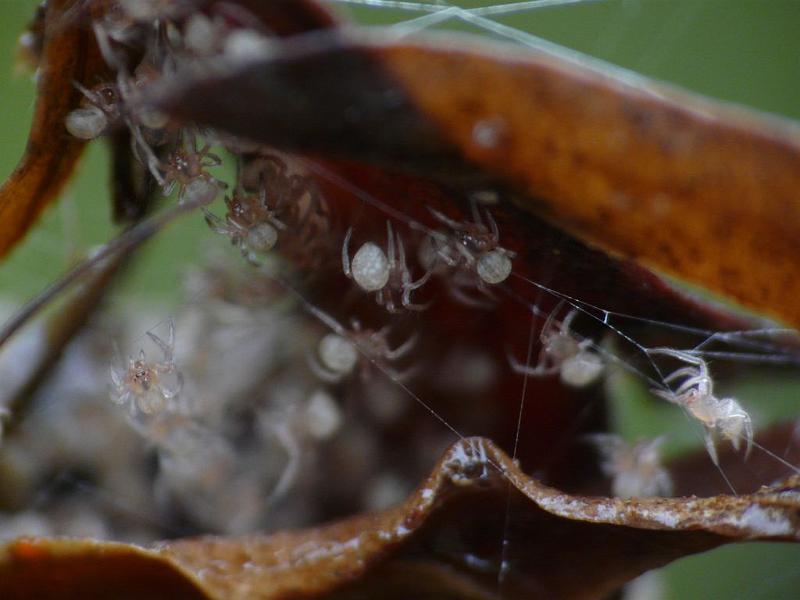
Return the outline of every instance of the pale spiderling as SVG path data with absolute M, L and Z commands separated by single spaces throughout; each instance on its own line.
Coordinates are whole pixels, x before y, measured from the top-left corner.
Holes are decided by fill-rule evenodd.
M 659 448 L 664 440 L 663 436 L 649 440 L 640 440 L 632 445 L 616 434 L 594 434 L 586 437 L 599 450 L 602 459 L 601 466 L 604 473 L 612 479 L 612 492 L 614 496 L 622 498 L 660 496 L 671 496 L 673 492 L 673 483 L 667 470 L 662 466 Z
M 224 220 L 208 211 L 204 212 L 206 221 L 213 231 L 228 236 L 233 244 L 239 248 L 243 256 L 251 263 L 259 264 L 262 256 L 277 244 L 279 232 L 286 229 L 286 225 L 276 217 L 276 211 L 268 206 L 266 189 L 263 185 L 257 194 L 247 193 L 239 186 L 231 196 L 224 199 L 228 210 Z
M 436 232 L 432 233 L 426 246 L 422 251 L 421 260 L 429 271 L 442 270 L 442 263 L 445 267 L 474 275 L 470 281 L 457 281 L 457 285 L 452 290 L 456 297 L 470 304 L 482 304 L 468 296 L 460 289 L 471 283 L 481 291 L 490 296 L 488 286 L 499 284 L 506 280 L 512 272 L 512 260 L 517 254 L 499 245 L 500 235 L 496 221 L 487 209 L 478 207 L 477 201 L 473 198 L 471 203 L 472 221 L 459 222 L 452 219 L 435 209 L 429 209 L 433 216 L 452 230 L 447 234 Z
M 125 45 L 128 41 L 124 32 L 133 28 L 128 25 L 111 23 L 104 19 L 103 23 L 95 21 L 93 27 L 97 43 L 108 65 L 117 70 L 115 82 L 105 82 L 88 89 L 76 82 L 75 86 L 84 96 L 81 106 L 68 114 L 65 119 L 65 126 L 70 133 L 79 139 L 90 140 L 106 134 L 116 127 L 125 125 L 131 133 L 131 147 L 134 154 L 161 186 L 165 185 L 158 158 L 151 147 L 151 143 L 161 143 L 172 137 L 167 134 L 169 119 L 164 113 L 145 106 L 139 101 L 141 89 L 161 77 L 164 69 L 163 60 L 158 60 L 159 65 L 152 64 L 146 59 L 136 67 L 132 76 L 128 71 L 124 61 L 112 50 L 115 44 Z
M 688 352 L 667 348 L 655 348 L 647 350 L 650 355 L 661 355 L 670 357 L 689 365 L 678 369 L 664 378 L 664 385 L 679 382 L 677 389 L 652 389 L 654 394 L 683 408 L 703 425 L 705 446 L 714 464 L 719 464 L 715 441 L 717 436 L 730 442 L 734 449 L 738 451 L 742 440 L 746 442 L 745 458 L 749 454 L 753 441 L 753 430 L 752 421 L 749 415 L 734 398 L 717 398 L 713 391 L 713 381 L 708 369 L 707 362 L 702 358 Z
M 387 220 L 387 244 L 385 253 L 377 244 L 366 242 L 359 248 L 351 260 L 349 253 L 349 246 L 353 228 L 347 230 L 342 248 L 342 265 L 344 274 L 355 281 L 362 290 L 376 293 L 375 299 L 378 304 L 385 307 L 390 313 L 400 312 L 403 308 L 411 310 L 424 310 L 429 305 L 412 303 L 411 294 L 425 284 L 431 278 L 431 271 L 427 272 L 415 281 L 412 277 L 407 264 L 405 246 L 399 233 L 394 232 L 391 223 Z
M 171 319 L 168 324 L 169 330 L 168 339 L 164 341 L 153 333 L 147 332 L 148 337 L 161 350 L 163 357 L 161 361 L 148 361 L 144 350 L 140 350 L 138 358 L 129 357 L 125 368 L 121 364 L 118 356 L 112 364 L 110 370 L 112 387 L 111 392 L 111 400 L 118 405 L 127 406 L 132 416 L 141 413 L 148 415 L 170 410 L 171 402 L 177 398 L 183 387 L 183 376 L 174 362 L 174 345 L 175 341 L 174 324 Z
M 593 341 L 587 338 L 581 339 L 571 330 L 571 325 L 578 312 L 575 308 L 558 324 L 553 318 L 558 311 L 558 307 L 550 313 L 544 324 L 540 336 L 541 348 L 537 362 L 534 366 L 521 363 L 514 356 L 509 355 L 510 365 L 513 371 L 525 375 L 541 377 L 559 374 L 562 382 L 572 387 L 581 388 L 589 386 L 598 380 L 606 367 L 602 358 L 593 348 Z
M 91 140 L 107 132 L 109 128 L 119 121 L 121 114 L 121 100 L 119 91 L 116 85 L 112 83 L 101 83 L 89 89 L 75 82 L 76 87 L 85 97 L 80 107 L 70 112 L 65 119 L 65 126 L 71 135 L 84 140 Z
M 330 316 L 318 309 L 310 307 L 310 311 L 333 331 L 320 339 L 316 356 L 309 356 L 309 364 L 313 372 L 322 380 L 329 383 L 336 383 L 349 376 L 360 366 L 361 377 L 366 377 L 373 363 L 391 378 L 397 380 L 402 380 L 410 376 L 412 370 L 399 371 L 390 364 L 407 356 L 416 343 L 415 335 L 395 348 L 391 348 L 388 339 L 390 327 L 386 326 L 378 330 L 364 329 L 356 319 L 351 320 L 351 329 L 346 329 Z
M 163 170 L 163 195 L 170 195 L 177 185 L 179 201 L 186 197 L 193 198 L 198 195 L 207 196 L 207 202 L 213 201 L 219 189 L 226 187 L 224 183 L 212 176 L 208 169 L 222 164 L 221 158 L 217 155 L 210 152 L 210 146 L 208 142 L 199 148 L 194 135 L 188 135 L 190 141 L 181 143 L 171 152 L 162 166 Z
M 282 230 L 275 221 L 279 220 L 291 234 L 280 238 L 280 255 L 300 269 L 315 269 L 333 249 L 330 233 L 330 217 L 326 203 L 310 178 L 299 172 L 296 164 L 287 163 L 281 156 L 271 153 L 263 153 L 244 161 L 237 184 L 248 193 L 257 194 L 260 198 L 262 193 L 266 193 L 266 205 L 271 212 L 269 222 L 278 230 Z

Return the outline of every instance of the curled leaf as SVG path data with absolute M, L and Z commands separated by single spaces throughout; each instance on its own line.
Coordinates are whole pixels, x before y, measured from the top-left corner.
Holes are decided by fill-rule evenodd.
M 800 541 L 800 494 L 795 480 L 745 496 L 627 499 L 573 496 L 543 485 L 521 472 L 511 459 L 485 438 L 465 438 L 453 445 L 413 495 L 404 504 L 380 513 L 360 515 L 331 525 L 300 531 L 239 538 L 199 538 L 160 543 L 148 550 L 114 544 L 24 539 L 7 545 L 0 561 L 0 590 L 6 598 L 19 589 L 42 598 L 58 584 L 62 592 L 80 588 L 99 595 L 104 588 L 81 587 L 89 576 L 100 587 L 112 579 L 130 581 L 132 572 L 139 574 L 136 589 L 145 592 L 168 580 L 173 598 L 197 598 L 195 586 L 212 599 L 323 597 L 347 598 L 384 596 L 386 580 L 404 582 L 398 589 L 409 596 L 487 598 L 500 591 L 508 598 L 601 598 L 641 573 L 681 557 L 731 542 L 747 540 Z M 96 576 L 98 559 L 120 558 L 113 576 Z
M 77 0 L 56 0 L 47 3 L 43 19 L 44 27 L 42 56 L 40 61 L 35 114 L 25 153 L 17 167 L 0 189 L 0 257 L 6 254 L 25 234 L 48 204 L 56 198 L 71 174 L 84 147 L 84 142 L 70 135 L 63 125 L 67 114 L 78 105 L 83 96 L 73 83 L 92 85 L 97 77 L 104 73 L 106 68 L 88 21 L 90 7 Z
M 518 204 L 591 242 L 727 296 L 751 308 L 767 312 L 795 325 L 800 324 L 800 284 L 792 268 L 800 258 L 800 208 L 795 197 L 800 185 L 800 130 L 793 124 L 724 105 L 610 67 L 550 50 L 493 45 L 467 37 L 422 38 L 416 42 L 392 40 L 391 36 L 348 31 L 295 37 L 257 61 L 228 65 L 211 74 L 176 79 L 158 94 L 157 102 L 173 114 L 266 143 L 290 149 L 317 152 L 394 165 L 453 182 L 501 181 L 525 193 Z

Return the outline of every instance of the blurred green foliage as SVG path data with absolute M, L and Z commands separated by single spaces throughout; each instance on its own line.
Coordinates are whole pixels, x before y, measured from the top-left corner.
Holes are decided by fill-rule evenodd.
M 495 17 L 498 22 L 642 73 L 719 98 L 800 119 L 800 0 L 602 0 L 536 10 L 522 11 Z M 94 143 L 83 160 L 77 176 L 60 202 L 49 210 L 25 243 L 0 267 L 0 298 L 17 302 L 29 298 L 54 279 L 79 255 L 114 234 L 110 222 L 106 150 L 101 143 Z M 771 599 L 797 597 L 800 586 L 800 548 L 775 544 L 751 544 L 730 547 L 680 561 L 663 570 L 668 584 L 666 599 L 723 598 Z M 14 51 L 17 37 L 37 5 L 33 0 L 3 0 L 0 9 L 0 177 L 11 172 L 23 151 L 32 112 L 34 87 L 29 74 L 14 74 Z M 176 284 L 183 267 L 201 253 L 207 230 L 199 217 L 181 222 L 148 246 L 129 276 L 122 297 L 135 302 L 178 302 L 180 288 Z M 628 438 L 680 431 L 669 450 L 674 453 L 698 444 L 697 437 L 680 411 L 643 402 L 644 389 L 629 386 L 635 393 L 623 395 L 615 415 L 620 429 Z M 758 381 L 736 391 L 754 401 L 769 419 L 797 414 L 798 383 Z M 388 25 L 425 14 L 393 9 L 338 5 L 340 9 L 364 23 Z M 437 28 L 478 31 L 473 25 L 449 21 Z M 466 8 L 493 4 L 489 2 L 450 2 Z M 765 397 L 773 398 L 769 410 L 756 400 Z

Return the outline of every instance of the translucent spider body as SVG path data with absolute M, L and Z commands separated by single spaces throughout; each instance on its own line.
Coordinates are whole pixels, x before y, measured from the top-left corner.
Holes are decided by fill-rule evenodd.
M 84 96 L 81 107 L 70 112 L 65 119 L 65 127 L 75 137 L 85 140 L 91 140 L 105 133 L 115 124 L 119 121 L 121 114 L 121 98 L 120 93 L 116 85 L 112 83 L 103 83 L 88 89 L 76 83 L 75 85 Z
M 362 290 L 375 293 L 375 301 L 392 313 L 400 312 L 402 308 L 413 310 L 424 310 L 428 305 L 413 304 L 411 294 L 425 284 L 431 278 L 431 271 L 427 272 L 417 280 L 413 280 L 407 265 L 405 249 L 401 236 L 393 231 L 391 223 L 387 220 L 387 245 L 385 253 L 378 245 L 368 241 L 360 247 L 351 260 L 349 245 L 353 229 L 348 229 L 342 248 L 342 265 L 344 274 L 355 281 Z
M 604 369 L 604 363 L 601 356 L 592 349 L 593 341 L 589 339 L 578 339 L 571 329 L 571 324 L 578 312 L 572 309 L 558 325 L 554 321 L 554 316 L 559 309 L 555 309 L 548 317 L 543 326 L 540 337 L 541 349 L 535 366 L 530 366 L 522 363 L 512 356 L 509 357 L 512 370 L 521 374 L 538 377 L 560 374 L 561 380 L 567 385 L 578 388 L 586 387 L 597 381 Z
M 432 236 L 431 245 L 434 251 L 433 257 L 451 268 L 462 268 L 475 273 L 479 289 L 486 291 L 486 285 L 496 285 L 506 280 L 512 272 L 512 261 L 516 253 L 499 246 L 499 230 L 496 222 L 488 210 L 483 209 L 483 217 L 474 198 L 472 202 L 472 222 L 458 222 L 434 209 L 429 209 L 436 219 L 451 229 L 449 236 L 441 233 Z
M 168 409 L 169 402 L 179 395 L 183 386 L 183 377 L 174 362 L 174 323 L 169 321 L 169 336 L 166 342 L 148 331 L 147 335 L 162 352 L 164 360 L 157 362 L 148 361 L 143 349 L 136 360 L 129 356 L 126 369 L 117 364 L 111 364 L 112 400 L 117 404 L 127 406 L 133 416 L 139 412 L 150 415 Z
M 672 357 L 688 365 L 677 370 L 664 378 L 664 383 L 668 385 L 678 381 L 677 389 L 652 389 L 654 394 L 683 408 L 703 425 L 705 446 L 714 464 L 719 465 L 715 441 L 716 435 L 730 442 L 735 450 L 739 449 L 743 437 L 746 444 L 745 457 L 749 454 L 753 439 L 753 428 L 750 416 L 734 398 L 717 398 L 713 391 L 713 382 L 705 360 L 688 352 L 667 348 L 650 349 L 648 353 Z
M 224 220 L 210 212 L 206 211 L 205 216 L 207 222 L 211 229 L 217 233 L 227 235 L 233 244 L 239 248 L 243 256 L 253 263 L 258 264 L 260 257 L 274 247 L 278 240 L 279 232 L 286 229 L 286 225 L 277 218 L 276 211 L 272 210 L 267 204 L 266 188 L 262 186 L 258 194 L 249 194 L 238 188 L 230 197 L 226 197 L 225 201 L 228 210 Z
M 151 143 L 163 143 L 168 137 L 166 130 L 169 120 L 165 114 L 151 108 L 142 107 L 139 100 L 141 88 L 161 77 L 161 71 L 153 65 L 143 62 L 137 66 L 133 76 L 129 75 L 123 64 L 113 51 L 111 42 L 114 37 L 108 23 L 104 25 L 95 20 L 94 27 L 97 41 L 108 64 L 118 69 L 115 83 L 106 82 L 88 89 L 76 83 L 76 87 L 84 96 L 81 106 L 68 114 L 65 119 L 65 127 L 73 136 L 86 140 L 94 139 L 109 132 L 113 128 L 123 124 L 130 130 L 132 150 L 141 163 L 146 165 L 154 179 L 162 186 L 166 185 L 160 169 L 160 162 L 151 147 Z
M 336 383 L 349 376 L 360 366 L 361 377 L 366 377 L 373 363 L 391 378 L 401 380 L 409 376 L 409 371 L 402 372 L 395 369 L 391 363 L 404 357 L 413 349 L 416 339 L 412 337 L 394 349 L 390 347 L 388 339 L 390 327 L 384 327 L 378 330 L 363 329 L 358 321 L 352 319 L 350 331 L 346 329 L 330 316 L 315 308 L 310 309 L 320 320 L 331 328 L 332 332 L 322 338 L 317 349 L 317 356 L 311 356 L 309 362 L 312 371 L 321 379 L 329 383 Z
M 247 193 L 257 194 L 259 198 L 265 198 L 261 194 L 266 194 L 264 203 L 271 210 L 273 218 L 278 218 L 292 234 L 281 238 L 281 255 L 289 260 L 298 268 L 309 269 L 316 267 L 332 250 L 330 239 L 330 217 L 326 205 L 309 178 L 291 170 L 289 165 L 279 156 L 272 154 L 262 154 L 243 165 L 239 180 L 239 184 Z M 280 228 L 273 221 L 271 224 L 279 230 Z
M 657 496 L 672 496 L 673 488 L 671 477 L 661 463 L 659 447 L 664 441 L 663 437 L 650 440 L 642 440 L 631 445 L 615 434 L 593 434 L 588 439 L 599 449 L 602 459 L 601 466 L 605 474 L 612 478 L 612 495 L 622 498 Z
M 205 144 L 198 149 L 195 137 L 191 136 L 190 144 L 180 144 L 171 152 L 163 166 L 163 195 L 170 195 L 176 186 L 179 188 L 178 198 L 182 199 L 186 196 L 201 194 L 209 196 L 208 202 L 212 201 L 223 184 L 211 175 L 207 170 L 212 167 L 219 166 L 222 162 L 220 157 L 210 152 L 210 144 Z

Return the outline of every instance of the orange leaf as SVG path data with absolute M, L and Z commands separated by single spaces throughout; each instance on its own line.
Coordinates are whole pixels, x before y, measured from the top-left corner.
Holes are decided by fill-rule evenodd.
M 104 71 L 105 65 L 96 45 L 92 31 L 88 26 L 85 3 L 75 0 L 56 0 L 48 3 L 44 19 L 44 44 L 38 80 L 37 99 L 33 123 L 25 153 L 18 166 L 0 189 L 0 258 L 20 241 L 47 205 L 56 198 L 73 170 L 85 144 L 71 135 L 64 128 L 64 118 L 79 102 L 82 96 L 72 83 L 92 84 L 94 78 Z

